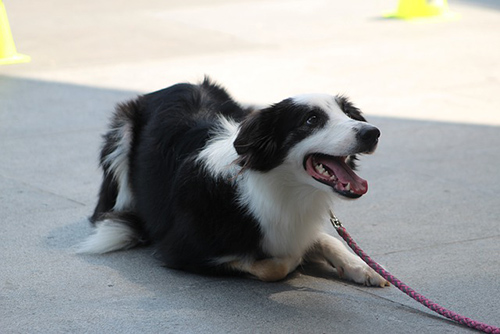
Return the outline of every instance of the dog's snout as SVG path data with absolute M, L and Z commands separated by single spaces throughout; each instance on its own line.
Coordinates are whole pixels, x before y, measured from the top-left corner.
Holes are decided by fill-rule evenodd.
M 374 151 L 376 147 L 378 142 L 378 138 L 380 137 L 380 131 L 378 128 L 371 126 L 365 126 L 358 130 L 356 136 L 359 142 L 360 150 L 366 153 L 370 153 Z
M 359 130 L 357 134 L 358 138 L 359 139 L 364 143 L 368 145 L 372 145 L 376 143 L 377 143 L 378 139 L 380 136 L 380 132 L 378 128 L 374 127 L 363 127 L 363 128 Z

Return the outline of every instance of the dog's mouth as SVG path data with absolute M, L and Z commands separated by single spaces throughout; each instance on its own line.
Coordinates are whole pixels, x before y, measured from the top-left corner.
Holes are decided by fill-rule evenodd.
M 368 185 L 367 181 L 358 176 L 346 163 L 347 157 L 339 157 L 322 154 L 309 154 L 304 161 L 304 167 L 307 173 L 317 181 L 330 186 L 334 191 L 343 196 L 350 198 L 358 198 L 365 194 L 368 189 Z

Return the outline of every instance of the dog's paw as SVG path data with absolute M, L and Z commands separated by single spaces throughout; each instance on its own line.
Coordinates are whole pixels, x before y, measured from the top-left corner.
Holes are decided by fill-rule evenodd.
M 324 233 L 319 236 L 316 246 L 317 247 L 312 254 L 326 260 L 331 265 L 335 267 L 340 277 L 348 279 L 360 284 L 363 284 L 367 286 L 378 286 L 382 287 L 390 285 L 387 281 L 372 269 L 359 257 L 349 251 L 341 241 L 328 234 Z
M 367 286 L 374 286 L 383 287 L 388 286 L 391 284 L 381 276 L 360 259 L 356 259 L 356 261 L 351 261 L 346 263 L 342 266 L 337 267 L 337 271 L 339 276 Z

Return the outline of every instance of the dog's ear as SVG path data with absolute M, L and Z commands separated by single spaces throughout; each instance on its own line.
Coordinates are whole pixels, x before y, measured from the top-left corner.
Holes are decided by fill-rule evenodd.
M 255 112 L 250 115 L 242 122 L 236 139 L 233 144 L 239 156 L 236 162 L 245 169 L 248 168 L 262 171 L 266 171 L 272 169 L 278 164 L 277 159 L 279 160 L 277 152 L 279 148 L 278 130 L 276 126 L 276 118 L 271 109 L 269 108 Z
M 362 113 L 359 108 L 358 108 L 345 96 L 341 95 L 337 95 L 336 100 L 339 106 L 346 115 L 351 118 L 359 121 L 366 122 L 366 120 L 363 116 Z
M 355 106 L 347 97 L 342 95 L 336 96 L 336 100 L 339 106 L 346 115 L 351 118 L 358 121 L 366 122 L 366 119 L 364 118 L 360 109 Z M 358 169 L 357 168 L 358 155 L 351 155 L 346 159 L 346 163 L 354 170 Z

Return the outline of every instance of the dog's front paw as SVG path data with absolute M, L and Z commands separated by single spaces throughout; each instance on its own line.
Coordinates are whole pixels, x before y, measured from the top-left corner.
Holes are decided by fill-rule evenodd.
M 337 269 L 339 276 L 367 286 L 378 286 L 382 287 L 390 285 L 387 281 L 372 269 L 359 257 L 351 252 L 337 239 L 330 235 L 324 233 L 319 236 L 313 255 L 323 257 L 328 263 Z
M 342 266 L 337 267 L 337 269 L 339 276 L 367 286 L 376 286 L 383 287 L 388 286 L 391 284 L 381 276 L 360 259 L 356 259 L 355 261 L 351 261 L 346 263 Z

